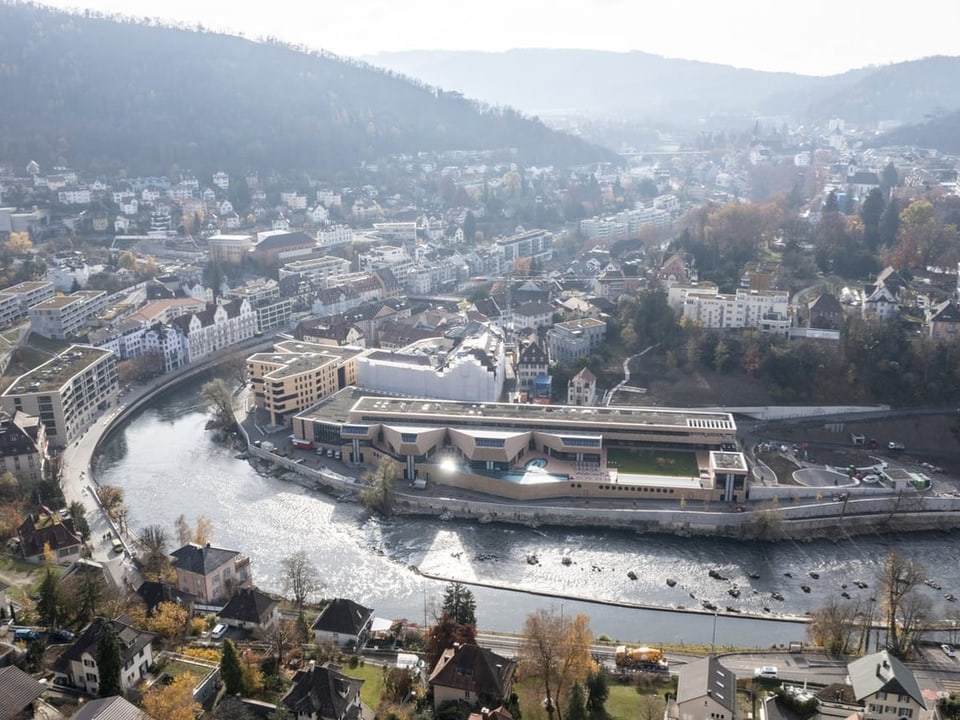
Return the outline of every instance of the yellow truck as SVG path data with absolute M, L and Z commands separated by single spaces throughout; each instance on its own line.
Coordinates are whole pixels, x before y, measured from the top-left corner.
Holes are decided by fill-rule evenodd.
M 662 649 L 643 646 L 635 647 L 629 647 L 625 645 L 616 646 L 615 661 L 617 667 L 623 669 L 633 669 L 660 672 L 668 672 L 668 664 L 666 656 Z

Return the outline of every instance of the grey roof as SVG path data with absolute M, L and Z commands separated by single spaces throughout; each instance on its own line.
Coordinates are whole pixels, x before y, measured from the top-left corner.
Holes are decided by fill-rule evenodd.
M 338 598 L 331 601 L 320 614 L 312 625 L 312 629 L 344 635 L 359 635 L 370 620 L 374 610 L 365 607 L 349 599 Z
M 269 617 L 278 602 L 256 588 L 241 588 L 229 601 L 220 613 L 219 617 L 246 623 L 263 624 Z
M 848 672 L 857 700 L 861 701 L 880 692 L 884 692 L 909 696 L 923 708 L 926 707 L 920 688 L 912 672 L 899 660 L 885 650 L 858 659 L 848 664 Z
M 323 666 L 312 666 L 305 670 L 297 671 L 291 687 L 280 702 L 298 714 L 313 715 L 330 720 L 346 720 L 357 717 L 359 708 L 354 702 L 364 681 L 347 677 L 327 665 Z
M 716 657 L 710 656 L 694 662 L 681 669 L 677 694 L 677 704 L 704 697 L 709 696 L 731 712 L 733 718 L 736 714 L 736 675 L 722 665 Z
M 110 622 L 116 632 L 122 660 L 124 664 L 129 661 L 153 641 L 157 634 L 137 629 L 132 626 L 127 616 L 122 615 L 117 618 L 109 621 L 101 617 L 95 618 L 83 631 L 71 646 L 61 655 L 56 664 L 58 668 L 67 668 L 70 661 L 81 661 L 84 653 L 96 656 L 99 637 L 105 622 Z
M 71 718 L 71 720 L 153 720 L 152 717 L 119 695 L 87 701 Z
M 0 668 L 0 720 L 11 720 L 17 716 L 44 692 L 45 687 L 35 678 L 14 666 Z
M 476 696 L 493 697 L 500 700 L 505 700 L 510 691 L 516 662 L 469 642 L 446 649 L 429 676 L 429 684 L 471 692 Z
M 176 568 L 201 575 L 206 575 L 225 565 L 238 555 L 238 551 L 210 546 L 209 543 L 203 546 L 190 543 L 171 553 Z

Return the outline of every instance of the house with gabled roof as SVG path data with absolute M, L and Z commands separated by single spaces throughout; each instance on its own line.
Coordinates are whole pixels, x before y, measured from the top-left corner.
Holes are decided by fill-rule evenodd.
M 68 564 L 80 558 L 83 543 L 79 534 L 76 530 L 72 519 L 44 506 L 37 506 L 29 514 L 17 530 L 22 555 L 25 560 L 32 562 L 45 562 L 48 550 L 58 564 Z
M 948 339 L 955 340 L 960 338 L 960 310 L 954 300 L 949 299 L 928 308 L 925 313 L 925 323 L 929 337 L 933 339 Z
M 268 631 L 276 625 L 280 618 L 278 601 L 256 588 L 240 588 L 230 599 L 219 614 L 220 620 L 228 626 L 242 629 Z
M 121 696 L 111 696 L 104 698 L 97 698 L 83 704 L 78 711 L 71 716 L 70 720 L 154 720 L 151 716 Z
M 129 618 L 122 615 L 113 620 L 97 617 L 88 625 L 74 642 L 60 657 L 54 665 L 55 681 L 61 680 L 66 684 L 93 695 L 98 693 L 100 683 L 97 661 L 97 650 L 99 638 L 107 622 L 112 625 L 119 644 L 121 660 L 121 686 L 126 690 L 132 689 L 145 677 L 154 660 L 153 641 L 157 635 L 133 627 Z
M 511 694 L 516 666 L 514 661 L 471 643 L 457 643 L 443 652 L 430 674 L 428 681 L 434 693 L 434 709 L 447 702 L 463 702 L 469 705 L 492 707 L 504 704 Z
M 289 709 L 298 720 L 358 720 L 361 716 L 360 689 L 364 681 L 348 677 L 329 664 L 318 666 L 311 660 L 308 669 L 296 672 L 290 688 L 279 703 Z
M 11 720 L 22 717 L 34 717 L 32 707 L 35 701 L 43 694 L 47 686 L 19 668 L 13 665 L 0 668 L 0 720 Z
M 194 595 L 200 604 L 208 604 L 230 595 L 235 589 L 253 586 L 250 568 L 250 559 L 237 551 L 211 546 L 209 542 L 204 545 L 188 543 L 171 554 L 177 580 L 176 584 L 178 589 Z
M 365 643 L 373 617 L 373 609 L 365 607 L 349 599 L 341 598 L 335 598 L 325 607 L 311 627 L 317 644 L 332 643 L 340 647 L 348 647 L 359 648 Z
M 906 718 L 918 718 L 921 710 L 926 710 L 926 705 L 921 690 L 913 673 L 899 660 L 885 650 L 860 658 L 848 664 L 848 674 L 855 698 L 863 707 L 863 720 L 900 720 Z
M 722 665 L 716 657 L 712 655 L 684 666 L 680 671 L 676 699 L 676 717 L 680 720 L 737 720 L 736 680 L 735 674 Z
M 838 330 L 842 327 L 844 316 L 843 308 L 836 296 L 831 293 L 820 293 L 808 306 L 807 327 L 821 329 Z
M 48 444 L 45 427 L 40 418 L 16 409 L 11 414 L 0 408 L 0 475 L 10 472 L 26 485 L 35 485 L 43 480 L 48 454 Z

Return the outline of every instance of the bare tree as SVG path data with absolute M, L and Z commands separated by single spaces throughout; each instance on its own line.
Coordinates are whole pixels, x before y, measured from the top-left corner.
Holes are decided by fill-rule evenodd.
M 926 576 L 925 569 L 920 563 L 904 558 L 891 549 L 888 554 L 880 575 L 880 583 L 887 636 L 887 647 L 890 652 L 899 657 L 906 657 L 914 642 L 918 639 L 928 611 L 923 602 L 918 602 L 920 597 L 918 591 Z
M 146 576 L 157 579 L 161 578 L 170 567 L 169 553 L 168 548 L 169 538 L 166 531 L 159 525 L 154 524 L 148 526 L 141 531 L 137 540 L 137 544 Z
M 854 639 L 858 618 L 861 614 L 859 604 L 852 602 L 842 602 L 834 598 L 829 598 L 824 606 L 814 611 L 807 629 L 808 634 L 814 644 L 825 648 L 828 652 L 841 655 L 849 653 Z
M 305 550 L 300 550 L 281 560 L 282 574 L 282 581 L 285 592 L 290 593 L 299 615 L 303 613 L 304 606 L 311 595 L 320 588 L 320 578 L 318 568 L 312 563 Z
M 527 616 L 520 651 L 520 665 L 524 675 L 538 678 L 542 684 L 545 692 L 545 704 L 549 717 L 556 711 L 558 720 L 562 720 L 561 708 L 565 699 L 565 694 L 575 682 L 584 682 L 592 667 L 593 660 L 590 650 L 592 634 L 589 628 L 589 618 L 582 614 L 566 620 L 560 615 L 541 609 Z
M 191 542 L 193 538 L 193 532 L 189 524 L 186 519 L 184 514 L 180 514 L 175 521 L 175 526 L 179 544 L 181 547 Z

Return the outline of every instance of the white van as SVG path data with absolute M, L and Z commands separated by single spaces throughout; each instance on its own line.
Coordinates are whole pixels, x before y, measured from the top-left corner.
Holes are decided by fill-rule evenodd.
M 222 623 L 218 623 L 211 632 L 211 638 L 217 640 L 223 637 L 227 629 L 226 625 Z
M 764 666 L 762 667 L 755 668 L 754 673 L 754 678 L 773 679 L 778 679 L 778 668 L 774 666 Z

